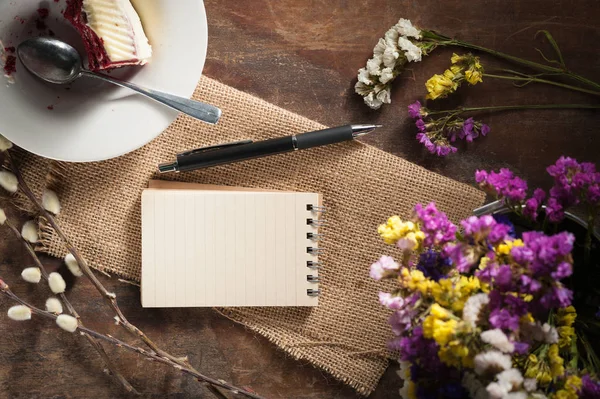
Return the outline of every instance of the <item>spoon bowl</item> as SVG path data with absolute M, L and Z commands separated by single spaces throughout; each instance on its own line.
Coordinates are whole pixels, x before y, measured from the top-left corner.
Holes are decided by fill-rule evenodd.
M 221 117 L 221 110 L 214 106 L 197 101 L 146 88 L 102 74 L 83 69 L 81 58 L 77 50 L 68 44 L 57 39 L 49 37 L 37 37 L 22 42 L 16 50 L 19 58 L 28 71 L 45 81 L 56 84 L 68 84 L 81 77 L 88 77 L 97 79 L 136 91 L 136 92 L 160 103 L 199 120 L 215 125 Z
M 68 44 L 57 39 L 45 37 L 27 39 L 18 46 L 17 53 L 18 57 L 27 70 L 41 79 L 54 84 L 67 84 L 72 82 L 81 76 L 82 66 L 82 61 L 80 56 L 76 49 Z

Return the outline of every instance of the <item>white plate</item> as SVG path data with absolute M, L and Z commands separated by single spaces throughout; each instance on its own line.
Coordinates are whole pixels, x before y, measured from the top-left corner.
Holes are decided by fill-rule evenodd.
M 178 116 L 175 111 L 127 90 L 93 80 L 82 78 L 69 87 L 46 84 L 32 77 L 18 61 L 13 85 L 0 72 L 0 133 L 19 146 L 38 155 L 59 160 L 82 162 L 103 160 L 119 156 L 139 148 L 159 135 Z M 135 0 L 131 1 L 139 13 L 153 49 L 153 59 L 144 67 L 126 67 L 111 74 L 125 79 L 144 86 L 186 97 L 191 97 L 201 75 L 207 48 L 207 22 L 202 0 Z M 45 24 L 60 38 L 68 42 L 84 54 L 82 41 L 61 14 L 66 1 L 0 0 L 0 37 L 5 47 L 16 46 L 25 38 L 41 35 L 36 27 L 37 9 L 44 6 L 51 10 Z

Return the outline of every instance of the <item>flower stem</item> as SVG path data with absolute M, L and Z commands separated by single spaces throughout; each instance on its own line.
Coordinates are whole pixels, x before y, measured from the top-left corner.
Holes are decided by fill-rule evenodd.
M 582 92 L 593 95 L 600 96 L 600 92 L 579 87 L 557 82 L 550 80 L 537 78 L 532 76 L 528 77 L 508 76 L 504 75 L 500 75 L 490 74 L 484 73 L 483 76 L 486 77 L 501 79 L 526 82 L 528 83 L 531 82 L 542 83 L 556 86 L 568 89 L 570 90 Z
M 535 104 L 531 105 L 516 105 L 496 106 L 474 107 L 461 107 L 451 110 L 429 111 L 427 115 L 432 115 L 450 113 L 454 113 L 458 114 L 466 112 L 483 111 L 495 111 L 512 110 L 535 109 L 600 109 L 600 105 L 584 104 Z
M 584 265 L 589 266 L 590 259 L 591 255 L 592 237 L 595 226 L 595 219 L 596 215 L 593 210 L 591 210 L 588 217 L 587 230 L 584 245 Z
M 529 67 L 537 70 L 564 75 L 570 78 L 578 81 L 596 89 L 600 89 L 600 84 L 590 80 L 567 69 L 554 67 L 507 54 L 481 46 L 448 37 L 432 31 L 422 31 L 423 38 L 436 42 L 440 45 L 455 46 L 476 50 L 487 53 L 496 57 Z

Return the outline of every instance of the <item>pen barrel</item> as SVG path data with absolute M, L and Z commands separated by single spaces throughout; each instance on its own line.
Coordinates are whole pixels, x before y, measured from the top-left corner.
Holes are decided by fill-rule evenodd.
M 330 128 L 318 131 L 310 132 L 296 135 L 297 147 L 299 149 L 305 149 L 337 143 L 354 139 L 353 138 L 353 130 L 351 125 Z
M 178 170 L 182 172 L 199 169 L 247 160 L 286 152 L 290 152 L 294 150 L 293 137 L 286 137 L 273 139 L 236 146 L 219 148 L 207 151 L 202 151 L 194 154 L 179 156 L 177 160 Z

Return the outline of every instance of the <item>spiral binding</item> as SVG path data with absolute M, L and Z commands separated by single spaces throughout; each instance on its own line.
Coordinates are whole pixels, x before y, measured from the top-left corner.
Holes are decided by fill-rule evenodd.
M 326 226 L 326 221 L 322 217 L 327 211 L 326 207 L 309 204 L 308 203 L 305 210 L 312 212 L 316 217 L 307 218 L 306 223 L 314 228 L 318 228 Z M 316 242 L 321 241 L 325 236 L 321 233 L 308 232 L 306 236 L 311 241 Z M 309 246 L 307 249 L 307 253 L 314 256 L 318 256 L 324 253 L 324 248 Z M 318 261 L 307 261 L 307 268 L 315 270 L 321 269 L 322 264 Z M 307 281 L 311 283 L 320 283 L 319 275 L 307 274 Z M 318 296 L 320 293 L 320 289 L 307 289 L 307 296 Z

